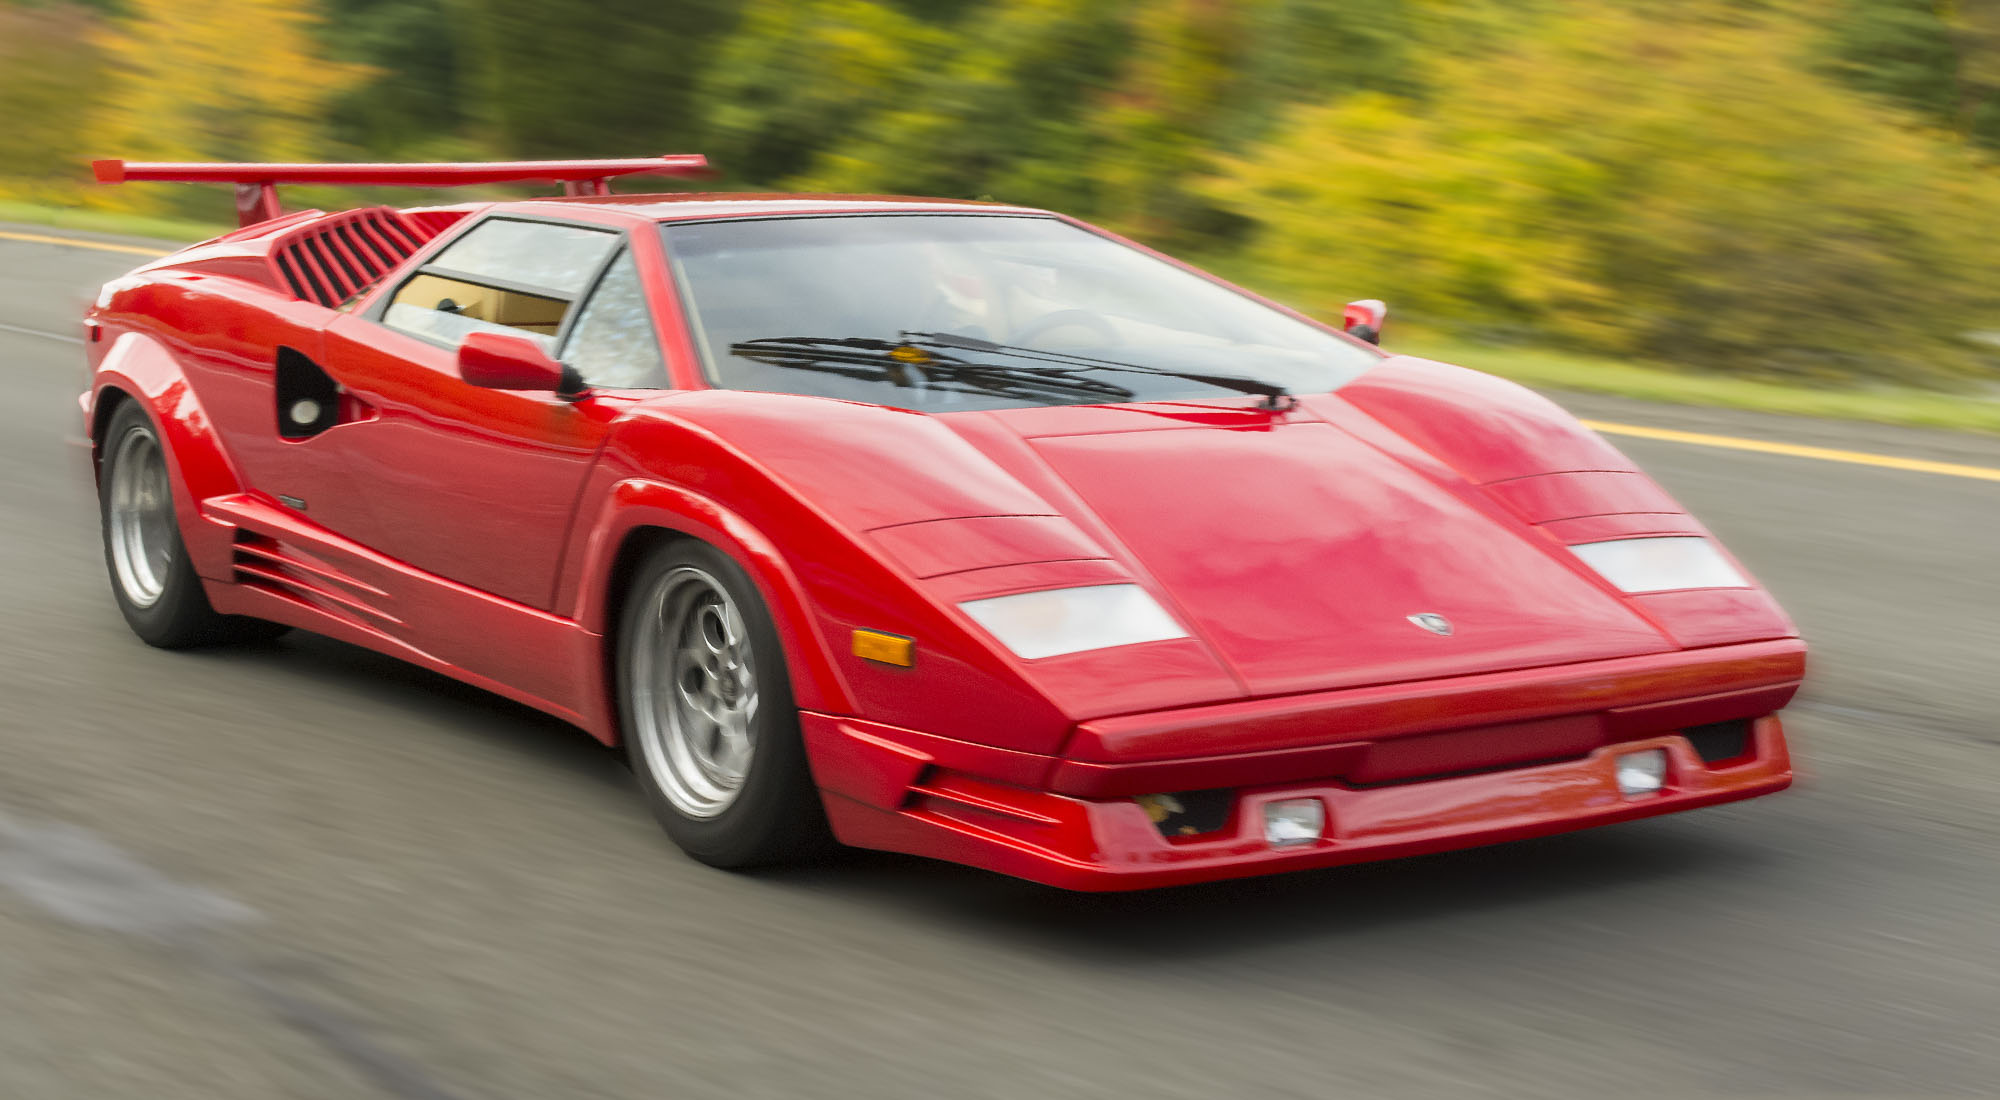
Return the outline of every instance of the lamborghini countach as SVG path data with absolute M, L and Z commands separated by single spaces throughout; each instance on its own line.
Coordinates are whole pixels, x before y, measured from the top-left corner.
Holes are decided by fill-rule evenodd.
M 1805 647 L 1781 609 L 1709 532 L 1626 457 L 1548 400 L 1493 376 L 1379 350 L 1384 307 L 1364 299 L 1327 325 L 1081 221 L 1048 211 L 982 202 L 796 194 L 611 194 L 611 177 L 699 172 L 687 156 L 614 161 L 439 165 L 209 165 L 97 163 L 99 179 L 233 182 L 243 227 L 147 264 L 105 286 L 83 321 L 91 380 L 80 404 L 93 450 L 112 598 L 139 638 L 168 650 L 307 630 L 390 654 L 559 716 L 622 750 L 663 829 L 692 857 L 725 868 L 791 859 L 830 840 L 951 860 L 1070 889 L 1130 889 L 1336 865 L 1578 829 L 1767 794 L 1792 781 L 1779 712 L 1802 680 Z M 564 197 L 282 213 L 278 183 L 437 184 L 561 181 Z

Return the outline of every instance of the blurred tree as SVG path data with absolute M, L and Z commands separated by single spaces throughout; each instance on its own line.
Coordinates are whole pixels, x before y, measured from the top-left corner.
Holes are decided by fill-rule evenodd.
M 288 158 L 351 152 L 413 158 L 709 152 L 726 174 L 747 185 L 978 196 L 1063 208 L 1303 292 L 1318 309 L 1381 292 L 1408 312 L 1541 340 L 1736 369 L 1948 374 L 1969 362 L 1950 333 L 1996 326 L 1986 251 L 2000 234 L 1994 167 L 1967 146 L 2000 146 L 2000 0 L 1158 0 L 215 0 L 0 0 L 0 175 L 69 178 L 88 153 L 160 158 Z M 115 190 L 118 201 L 209 198 L 209 188 Z
M 7 121 L 0 129 L 0 171 L 10 178 L 9 190 L 20 195 L 39 195 L 87 176 L 85 140 L 81 132 L 103 80 L 103 59 L 93 40 L 101 28 L 101 19 L 82 7 L 60 4 L 0 7 L 0 117 Z
M 1032 204 L 1062 206 L 1164 245 L 1212 252 L 1230 245 L 1242 228 L 1241 216 L 1194 192 L 1189 183 L 1211 167 L 1213 157 L 1262 137 L 1285 104 L 1361 89 L 1415 92 L 1420 87 L 1408 59 L 1434 49 L 1461 50 L 1508 32 L 1538 0 L 1245 0 L 1138 0 L 1130 2 L 996 0 L 968 11 L 913 80 L 869 85 L 892 104 L 878 107 L 856 128 L 849 114 L 841 132 L 853 134 L 795 179 L 809 186 L 988 196 Z M 751 57 L 755 23 L 747 20 L 739 32 Z
M 1887 96 L 1938 121 L 1963 137 L 2000 145 L 2000 0 L 1846 0 L 1841 18 L 1831 21 L 1829 35 L 1833 71 L 1858 88 Z
M 1216 223 L 1212 206 L 1190 192 L 1188 180 L 1205 170 L 1223 135 L 1219 132 L 1244 86 L 1245 58 L 1253 40 L 1253 27 L 1268 20 L 1270 5 L 1230 5 L 1207 0 L 1155 0 L 1129 8 L 1128 31 L 1134 44 L 1112 88 L 1106 90 L 1083 123 L 1092 134 L 1089 172 L 1097 187 L 1096 212 L 1107 214 L 1123 230 L 1166 245 L 1192 244 Z
M 126 13 L 100 40 L 111 64 L 107 87 L 88 129 L 89 145 L 100 155 L 140 159 L 301 160 L 324 151 L 327 104 L 366 74 L 356 66 L 322 61 L 316 55 L 319 14 L 300 0 L 210 0 L 195 6 L 180 0 L 125 0 Z M 122 197 L 130 201 L 146 191 L 124 188 Z
M 1955 56 L 1952 119 L 1956 131 L 1965 138 L 1977 135 L 1988 141 L 2000 141 L 2000 0 L 1940 0 L 1939 9 L 1948 25 Z
M 29 9 L 81 9 L 101 15 L 122 15 L 125 10 L 124 0 L 0 0 L 0 8 Z
M 321 34 L 328 57 L 364 66 L 371 75 L 343 92 L 332 104 L 329 119 L 336 140 L 369 155 L 422 157 L 462 135 L 468 119 L 461 78 L 463 41 L 458 6 L 453 0 L 328 0 L 328 18 Z
M 1199 194 L 1193 183 L 1213 167 L 1216 155 L 1238 150 L 1265 136 L 1286 105 L 1364 90 L 1419 92 L 1407 63 L 1411 54 L 1444 43 L 1433 25 L 1464 23 L 1466 11 L 1487 11 L 1480 0 L 1148 0 L 1126 6 L 1126 20 L 1132 47 L 1113 82 L 1084 121 L 1092 136 L 1090 176 L 1099 186 L 1094 212 L 1133 234 L 1168 247 L 1209 251 L 1232 244 L 1245 227 L 1245 219 Z M 1446 9 L 1442 18 L 1431 18 L 1434 3 Z
M 912 60 L 915 71 L 908 88 L 790 184 L 811 189 L 846 191 L 892 190 L 952 197 L 994 196 L 1007 200 L 1089 210 L 1097 194 L 1089 169 L 1092 136 L 1082 116 L 1114 76 L 1129 38 L 1116 0 L 993 0 L 958 21 L 950 48 Z
M 1262 137 L 1286 103 L 1321 100 L 1342 91 L 1381 91 L 1414 96 L 1422 89 L 1410 62 L 1414 53 L 1429 46 L 1423 7 L 1406 0 L 1260 0 L 1248 20 L 1241 79 L 1223 122 L 1229 134 L 1245 141 Z
M 751 0 L 735 30 L 717 50 L 701 81 L 698 105 L 706 127 L 701 148 L 730 178 L 765 186 L 805 171 L 819 154 L 842 145 L 867 119 L 908 99 L 935 59 L 949 49 L 950 33 L 904 13 L 899 7 L 865 0 Z
M 961 17 L 968 11 L 976 7 L 985 0 L 894 0 L 894 6 L 912 17 L 938 25 L 947 25 Z
M 1373 94 L 1294 111 L 1271 143 L 1232 163 L 1209 192 L 1261 221 L 1249 258 L 1265 270 L 1288 272 L 1314 308 L 1330 311 L 1347 297 L 1386 296 L 1412 313 L 1619 353 L 1723 369 L 1820 374 L 1888 373 L 1932 382 L 1976 366 L 1957 334 L 1991 324 L 1996 304 L 1989 255 L 2000 238 L 2000 195 L 1988 166 L 1909 128 L 1902 119 L 1811 73 L 1800 60 L 1809 26 L 1782 5 L 1760 14 L 1720 0 L 1683 0 L 1672 19 L 1649 18 L 1642 6 L 1617 9 L 1580 5 L 1506 48 L 1436 64 L 1426 102 Z
M 689 151 L 704 127 L 696 113 L 694 91 L 719 39 L 735 22 L 736 5 L 726 0 L 595 0 L 552 3 L 547 0 L 448 0 L 465 64 L 460 92 L 479 135 L 498 154 L 529 157 L 612 156 Z

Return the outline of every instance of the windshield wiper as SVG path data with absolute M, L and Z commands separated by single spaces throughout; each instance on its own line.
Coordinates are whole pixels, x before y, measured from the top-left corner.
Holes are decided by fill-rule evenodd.
M 894 386 L 980 394 L 1030 401 L 1081 397 L 1111 403 L 1129 402 L 1137 396 L 1131 389 L 1103 380 L 1080 377 L 1066 369 L 1007 366 L 973 362 L 908 343 L 861 337 L 769 337 L 735 343 L 729 346 L 730 353 L 768 365 L 807 370 L 870 381 L 885 380 Z M 914 353 L 897 357 L 898 348 Z
M 904 345 L 919 347 L 941 347 L 1011 356 L 1056 364 L 1049 368 L 1029 368 L 1055 372 L 1115 371 L 1178 378 L 1264 397 L 1260 407 L 1276 410 L 1290 409 L 1297 402 L 1283 385 L 1252 378 L 1148 366 L 1022 346 L 1002 344 L 978 338 L 949 333 L 904 331 L 901 335 Z
M 1256 379 L 1154 367 L 1005 344 L 956 334 L 906 331 L 895 341 L 869 337 L 767 337 L 731 344 L 730 352 L 780 366 L 803 366 L 859 378 L 862 372 L 837 370 L 826 364 L 847 364 L 871 366 L 898 386 L 916 386 L 907 368 L 919 368 L 927 378 L 1039 384 L 1055 387 L 1055 379 L 1064 380 L 1062 387 L 1115 400 L 1132 400 L 1137 393 L 1112 383 L 1080 377 L 1087 372 L 1110 371 L 1179 378 L 1263 397 L 1261 408 L 1285 410 L 1297 403 L 1285 386 Z M 1051 365 L 1009 368 L 975 363 L 936 349 L 997 354 Z M 982 387 L 978 391 L 1013 396 L 1025 395 Z M 898 358 L 895 353 L 904 348 L 924 354 Z

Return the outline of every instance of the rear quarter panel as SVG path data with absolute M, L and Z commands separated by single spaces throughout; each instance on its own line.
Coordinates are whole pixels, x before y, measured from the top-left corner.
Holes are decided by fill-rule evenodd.
M 170 444 L 170 468 L 183 534 L 198 572 L 211 578 L 228 577 L 227 549 L 213 529 L 197 520 L 200 499 L 253 488 L 258 465 L 278 456 L 275 411 L 269 386 L 277 346 L 289 344 L 315 353 L 319 307 L 290 300 L 265 287 L 224 276 L 166 268 L 141 271 L 110 284 L 88 315 L 95 337 L 86 346 L 93 367 L 85 411 L 94 449 L 111 406 L 120 394 L 142 401 Z

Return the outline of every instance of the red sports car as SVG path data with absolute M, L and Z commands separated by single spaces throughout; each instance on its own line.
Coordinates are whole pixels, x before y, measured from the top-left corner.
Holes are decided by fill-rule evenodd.
M 1621 454 L 1547 400 L 1495 377 L 1378 351 L 1379 302 L 1351 306 L 1346 334 L 1080 221 L 1040 210 L 973 202 L 807 195 L 611 195 L 609 176 L 694 171 L 700 158 L 491 165 L 97 165 L 100 178 L 234 181 L 245 227 L 144 266 L 105 287 L 85 320 L 92 382 L 81 403 L 95 457 L 112 594 L 136 634 L 166 649 L 308 629 L 400 657 L 558 715 L 623 750 L 665 831 L 694 858 L 723 867 L 779 860 L 827 840 L 932 856 L 1072 889 L 1138 888 L 1325 866 L 1502 841 L 1777 792 L 1792 776 L 1778 717 L 1803 675 L 1804 648 L 1788 618 L 1706 530 Z M 564 180 L 566 198 L 279 214 L 275 182 L 450 183 Z

